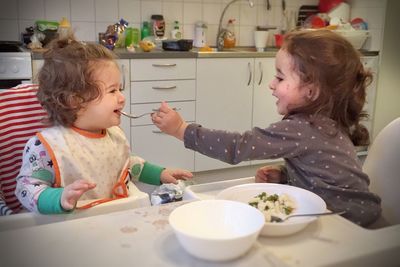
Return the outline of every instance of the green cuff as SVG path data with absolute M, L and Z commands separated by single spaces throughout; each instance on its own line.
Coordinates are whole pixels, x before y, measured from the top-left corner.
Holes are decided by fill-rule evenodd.
M 62 208 L 61 203 L 61 196 L 63 192 L 64 188 L 47 188 L 39 195 L 38 204 L 38 209 L 41 214 L 63 214 L 71 212 L 72 210 L 67 211 Z
M 141 173 L 139 177 L 139 181 L 150 184 L 155 185 L 160 185 L 161 183 L 160 179 L 161 173 L 164 169 L 165 168 L 156 165 L 150 164 L 152 163 L 145 162 Z

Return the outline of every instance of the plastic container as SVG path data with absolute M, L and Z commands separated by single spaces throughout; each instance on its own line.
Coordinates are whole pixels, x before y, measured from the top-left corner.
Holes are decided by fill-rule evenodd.
M 139 43 L 140 36 L 139 31 L 139 29 L 135 28 L 128 27 L 125 31 L 125 47 L 130 47 L 132 46 L 137 47 Z
M 207 27 L 206 23 L 202 22 L 197 22 L 195 25 L 195 29 L 194 44 L 192 44 L 196 47 L 200 48 L 206 46 L 206 35 Z
M 234 19 L 229 19 L 227 26 L 226 32 L 224 35 L 224 48 L 234 48 L 236 44 L 236 40 L 234 24 Z
M 156 39 L 160 39 L 164 38 L 165 32 L 165 22 L 163 16 L 164 15 L 153 15 L 151 16 L 152 22 L 153 34 Z
M 174 28 L 171 32 L 171 39 L 177 40 L 182 39 L 182 32 L 180 30 L 179 25 L 179 21 L 175 21 L 174 24 Z
M 71 25 L 67 18 L 63 17 L 59 24 L 58 31 L 59 38 L 63 39 L 67 39 L 72 34 L 71 29 Z
M 141 30 L 141 40 L 142 40 L 150 35 L 150 31 L 149 22 L 145 21 L 144 23 L 143 21 L 143 26 Z

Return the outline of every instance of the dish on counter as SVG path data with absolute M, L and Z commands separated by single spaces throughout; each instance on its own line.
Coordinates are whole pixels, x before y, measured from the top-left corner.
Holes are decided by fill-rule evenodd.
M 268 183 L 251 183 L 249 184 L 244 184 L 226 188 L 217 194 L 216 199 L 223 199 L 236 201 L 248 204 L 256 196 L 264 192 L 269 195 L 277 194 L 278 196 L 285 195 L 289 196 L 294 203 L 295 207 L 291 215 L 297 214 L 318 213 L 326 212 L 326 204 L 322 198 L 310 191 L 297 187 L 287 185 Z M 266 221 L 260 235 L 267 236 L 283 236 L 293 234 L 298 232 L 317 219 L 317 217 L 295 217 L 287 220 L 287 221 L 280 223 L 270 222 Z

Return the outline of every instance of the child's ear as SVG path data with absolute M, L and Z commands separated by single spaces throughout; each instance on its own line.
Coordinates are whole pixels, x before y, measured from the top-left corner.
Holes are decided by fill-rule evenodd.
M 314 86 L 308 86 L 307 91 L 307 98 L 312 101 L 316 100 L 318 98 L 319 94 L 319 88 L 318 88 Z

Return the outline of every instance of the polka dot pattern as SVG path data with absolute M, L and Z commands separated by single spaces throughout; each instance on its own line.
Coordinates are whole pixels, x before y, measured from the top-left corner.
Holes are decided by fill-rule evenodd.
M 355 222 L 361 222 L 362 226 L 374 220 L 380 212 L 380 198 L 374 194 L 368 191 L 369 180 L 367 175 L 363 173 L 353 145 L 348 137 L 335 128 L 337 124 L 328 118 L 311 118 L 299 115 L 293 115 L 264 129 L 256 127 L 243 133 L 231 132 L 216 130 L 212 131 L 197 124 L 189 125 L 184 137 L 185 147 L 192 149 L 213 158 L 219 159 L 230 164 L 235 164 L 247 160 L 284 158 L 288 171 L 289 183 L 312 191 L 320 195 L 327 203 L 330 208 L 334 210 L 350 208 L 349 212 L 344 216 Z M 365 211 L 361 214 L 359 210 Z

